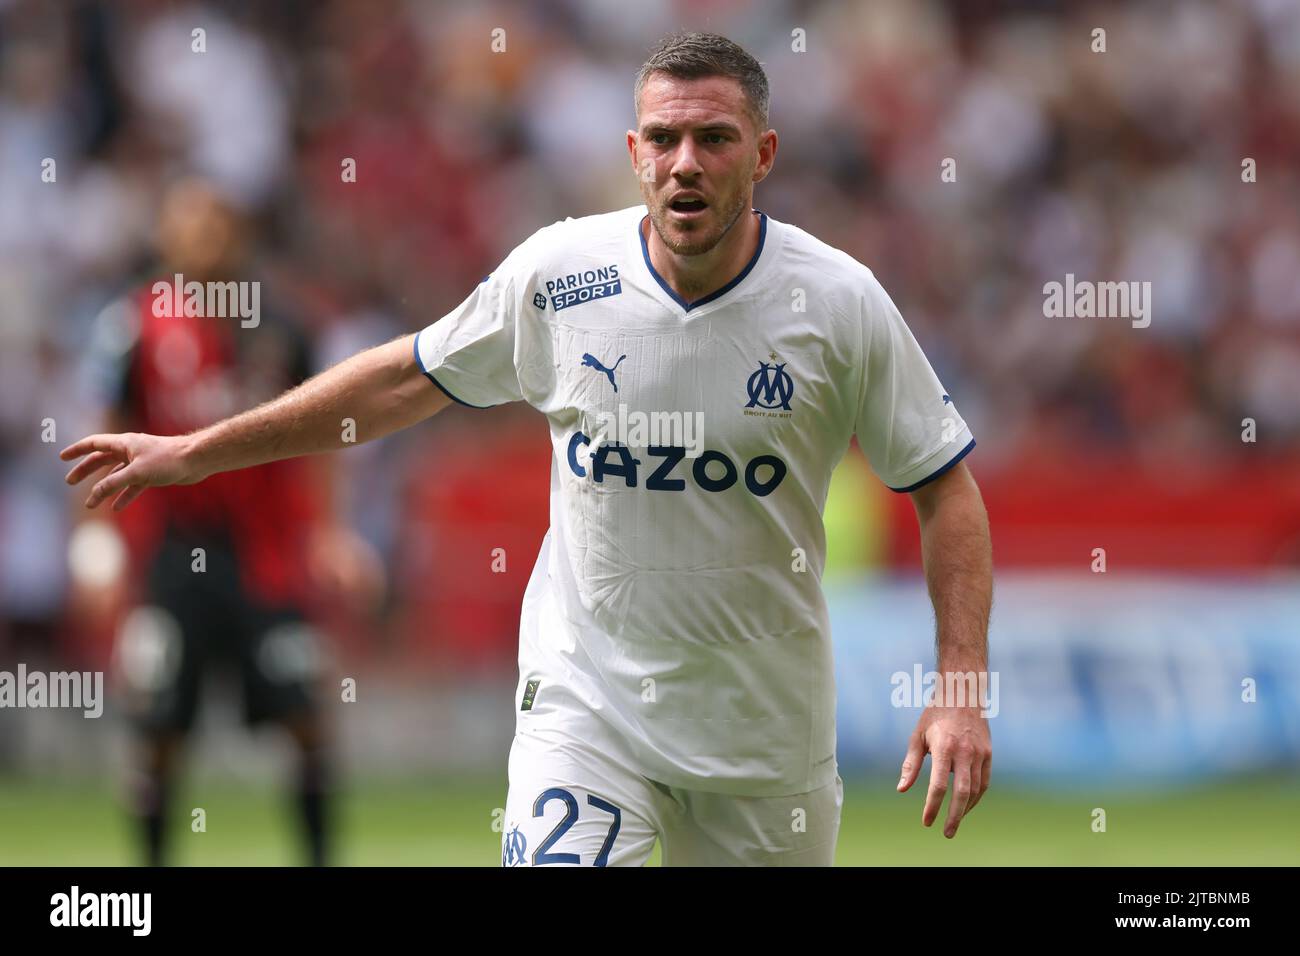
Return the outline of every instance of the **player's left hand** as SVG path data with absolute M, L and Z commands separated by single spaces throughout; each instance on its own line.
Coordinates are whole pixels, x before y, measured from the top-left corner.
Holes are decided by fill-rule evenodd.
M 927 753 L 932 757 L 931 779 L 922 815 L 922 824 L 928 828 L 938 816 L 951 774 L 954 782 L 944 834 L 948 839 L 954 837 L 962 818 L 972 810 L 989 786 L 991 771 L 991 740 L 987 722 L 979 707 L 932 706 L 925 708 L 910 738 L 897 788 L 898 792 L 906 792 L 919 776 Z

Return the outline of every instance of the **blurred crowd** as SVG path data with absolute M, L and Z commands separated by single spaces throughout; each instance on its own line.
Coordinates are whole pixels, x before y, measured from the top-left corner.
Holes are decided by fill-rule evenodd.
M 159 208 L 175 181 L 202 176 L 247 226 L 252 258 L 269 295 L 308 335 L 317 369 L 446 313 L 517 243 L 546 223 L 639 203 L 623 140 L 631 123 L 634 73 L 660 35 L 686 26 L 727 34 L 762 60 L 772 84 L 772 124 L 781 138 L 774 174 L 756 191 L 757 206 L 869 264 L 895 300 L 979 437 L 983 461 L 1081 452 L 1196 465 L 1300 444 L 1300 9 L 1295 0 L 1111 3 L 880 0 L 435 2 L 358 0 L 206 2 L 0 0 L 0 618 L 14 628 L 56 620 L 65 597 L 70 501 L 56 449 L 102 424 L 115 332 L 109 307 L 152 273 Z M 400 546 L 402 488 L 421 461 L 409 435 L 352 453 L 338 493 L 351 522 L 389 562 Z M 1152 282 L 1152 322 L 1045 317 L 1043 285 L 1066 278 Z M 1255 444 L 1242 442 L 1242 418 L 1256 421 Z M 355 160 L 356 182 L 344 182 L 344 160 Z M 439 451 L 455 455 L 455 430 Z

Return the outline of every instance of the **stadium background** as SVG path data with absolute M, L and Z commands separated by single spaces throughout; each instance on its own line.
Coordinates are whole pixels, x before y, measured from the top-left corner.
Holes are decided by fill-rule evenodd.
M 1287 0 L 1145 3 L 862 2 L 215 3 L 2 1 L 0 33 L 0 668 L 111 668 L 113 599 L 71 578 L 68 543 L 80 498 L 63 487 L 57 448 L 99 426 L 105 308 L 140 278 L 164 186 L 179 175 L 201 175 L 252 219 L 259 274 L 309 336 L 318 368 L 445 314 L 519 241 L 543 224 L 638 203 L 624 148 L 634 71 L 659 35 L 684 26 L 723 32 L 755 53 L 769 71 L 779 161 L 754 203 L 868 263 L 895 299 L 980 442 L 969 462 L 989 504 L 998 577 L 990 644 L 1001 688 L 992 789 L 953 842 L 918 826 L 923 788 L 901 797 L 891 790 L 916 711 L 889 707 L 890 675 L 930 663 L 931 629 L 910 502 L 880 487 L 855 449 L 840 466 L 827 514 L 846 801 L 840 863 L 1296 863 L 1300 733 L 1300 7 Z M 336 493 L 350 523 L 381 556 L 389 586 L 375 614 L 322 604 L 337 677 L 356 677 L 359 699 L 330 709 L 344 752 L 342 863 L 496 863 L 493 810 L 504 803 L 518 606 L 546 521 L 548 439 L 536 412 L 520 405 L 479 412 L 454 408 L 405 434 L 345 453 Z M 133 857 L 121 804 L 125 736 L 112 702 L 98 722 L 64 711 L 0 710 L 0 863 L 129 863 Z M 227 695 L 211 695 L 180 802 L 208 810 L 208 833 L 192 834 L 177 814 L 180 863 L 285 863 L 294 861 L 276 734 L 243 735 Z M 1042 286 L 1065 277 L 1152 282 L 1154 321 L 1044 318 Z M 356 158 L 357 183 L 340 182 L 340 157 Z M 57 183 L 40 181 L 44 158 L 57 157 Z M 491 573 L 491 549 L 505 548 L 507 573 Z M 80 565 L 92 581 L 105 556 L 91 552 Z M 207 53 L 189 51 L 194 27 L 206 30 Z M 58 443 L 41 441 L 43 419 L 56 420 Z M 946 157 L 956 158 L 956 182 L 939 180 Z M 1092 52 L 1094 28 L 1106 29 L 1106 53 Z M 1091 830 L 1095 808 L 1107 811 L 1106 833 Z M 506 52 L 491 51 L 493 29 L 505 29 Z

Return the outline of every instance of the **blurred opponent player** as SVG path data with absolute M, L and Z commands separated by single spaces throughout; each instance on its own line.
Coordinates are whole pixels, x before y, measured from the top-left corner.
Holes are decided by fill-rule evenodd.
M 822 516 L 831 474 L 855 435 L 883 483 L 911 497 L 919 519 L 927 580 L 936 615 L 939 673 L 984 673 L 992 572 L 987 516 L 964 459 L 975 441 L 894 305 L 868 268 L 803 231 L 752 208 L 753 189 L 773 169 L 778 137 L 768 126 L 768 82 L 758 61 L 724 37 L 689 34 L 668 38 L 643 66 L 636 85 L 637 126 L 625 143 L 645 204 L 547 226 L 522 243 L 457 309 L 419 333 L 355 356 L 276 401 L 190 436 L 96 435 L 65 448 L 63 458 L 88 457 L 67 475 L 74 484 L 104 461 L 123 468 L 97 482 L 86 503 L 125 507 L 148 487 L 201 481 L 218 472 L 337 446 L 337 418 L 354 416 L 364 437 L 378 437 L 434 414 L 452 400 L 477 407 L 524 400 L 545 415 L 552 439 L 551 522 L 524 598 L 516 720 L 502 848 L 503 865 L 639 865 L 661 841 L 665 865 L 823 865 L 832 863 L 843 798 L 835 751 L 835 697 L 828 611 L 820 585 L 826 547 Z M 953 779 L 945 833 L 949 838 L 989 785 L 992 744 L 978 701 L 943 697 L 924 709 L 911 736 L 898 787 L 906 791 L 933 757 L 922 822 L 932 824 Z
M 241 687 L 244 716 L 250 725 L 272 720 L 287 729 L 297 752 L 296 802 L 310 862 L 319 865 L 328 860 L 329 751 L 315 689 L 324 662 L 318 635 L 304 613 L 310 598 L 310 537 L 326 518 L 315 462 L 298 460 L 273 463 L 220 476 L 202 486 L 166 488 L 121 520 L 135 572 L 134 605 L 122 622 L 115 651 L 126 707 L 136 729 L 140 761 L 131 795 L 147 862 L 156 865 L 165 862 L 168 813 L 183 746 L 196 720 L 203 684 L 216 672 L 234 670 Z M 260 302 L 256 318 L 187 315 L 153 285 L 157 279 L 171 288 L 178 273 L 185 282 L 248 280 L 246 228 L 240 217 L 205 181 L 190 179 L 171 188 L 164 197 L 156 235 L 160 259 L 156 275 L 101 315 L 101 335 L 122 345 L 110 418 L 117 427 L 181 436 L 304 381 L 310 372 L 307 345 L 299 333 Z

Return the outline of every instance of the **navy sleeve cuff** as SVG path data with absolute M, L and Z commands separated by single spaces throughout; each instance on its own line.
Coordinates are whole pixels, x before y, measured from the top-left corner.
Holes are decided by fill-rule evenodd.
M 944 465 L 928 476 L 906 487 L 896 489 L 891 486 L 891 490 L 900 493 L 909 493 L 920 488 L 943 475 L 957 464 L 975 447 L 976 443 L 973 437 L 970 442 L 955 456 Z
M 453 394 L 441 383 L 436 379 L 432 373 L 425 369 L 419 354 L 418 341 L 420 333 L 416 333 L 413 340 L 415 361 L 423 374 L 441 391 L 449 398 L 455 402 L 466 407 L 481 409 L 492 406 L 476 406 L 464 401 Z

